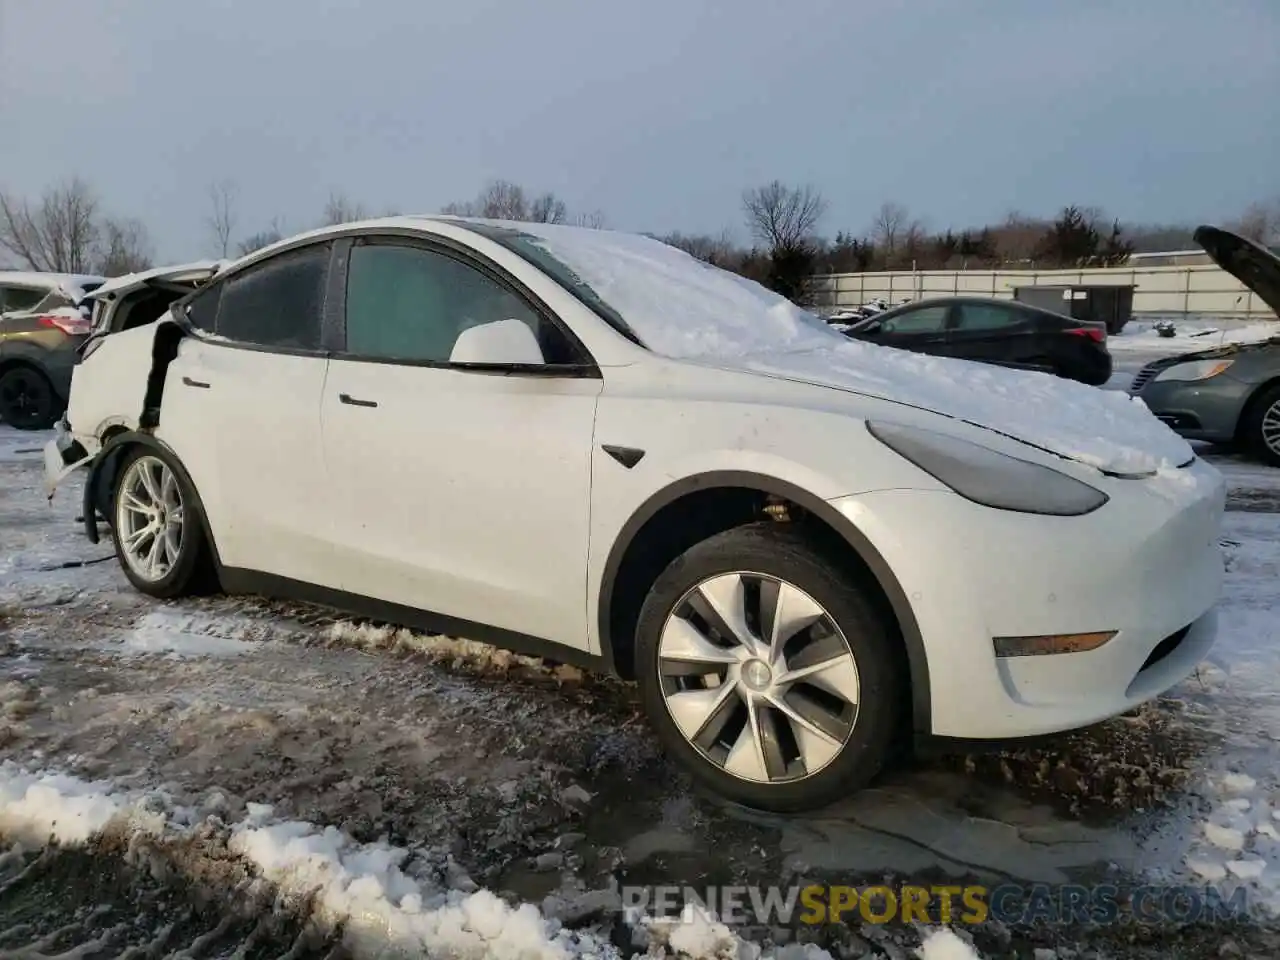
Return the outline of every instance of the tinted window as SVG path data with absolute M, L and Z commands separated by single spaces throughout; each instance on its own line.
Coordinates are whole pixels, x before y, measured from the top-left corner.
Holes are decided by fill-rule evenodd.
M 219 301 L 222 291 L 223 284 L 219 284 L 198 294 L 188 301 L 186 305 L 186 315 L 192 326 L 200 330 L 211 333 L 215 332 Z
M 6 287 L 0 290 L 0 311 L 6 312 L 31 310 L 48 295 L 48 291 L 44 290 L 18 287 Z
M 548 363 L 573 363 L 561 334 L 519 296 L 475 268 L 449 256 L 414 246 L 372 244 L 356 246 L 351 252 L 346 297 L 346 349 L 352 355 L 388 359 L 448 362 L 459 334 L 470 327 L 514 318 L 528 325 L 538 339 Z
M 328 245 L 319 245 L 275 256 L 220 285 L 222 289 L 215 332 L 220 336 L 238 341 L 266 346 L 299 349 L 317 349 L 320 342 L 321 319 L 330 252 Z
M 957 329 L 965 331 L 994 330 L 1015 325 L 1023 321 L 1021 315 L 1013 310 L 996 305 L 976 304 L 960 304 Z
M 944 331 L 949 307 L 945 305 L 924 307 L 899 314 L 885 320 L 880 328 L 882 332 L 906 334 L 919 333 L 940 333 Z

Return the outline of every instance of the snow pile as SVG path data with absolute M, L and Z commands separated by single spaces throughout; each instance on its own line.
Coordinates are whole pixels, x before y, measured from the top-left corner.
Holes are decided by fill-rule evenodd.
M 1210 779 L 1204 793 L 1215 805 L 1206 820 L 1201 823 L 1184 860 L 1185 868 L 1200 881 L 1223 885 L 1227 891 L 1243 885 L 1250 893 L 1252 901 L 1273 914 L 1280 914 L 1280 811 L 1272 806 L 1270 790 L 1262 788 L 1249 774 L 1234 772 Z
M 124 813 L 128 804 L 110 792 L 110 784 L 89 782 L 55 773 L 31 773 L 7 761 L 0 768 L 0 833 L 27 845 L 38 847 L 51 841 L 66 846 L 81 845 L 100 832 L 112 821 Z
M 943 928 L 930 933 L 917 951 L 917 955 L 923 960 L 981 960 L 980 956 L 971 946 L 950 930 Z
M 1210 321 L 1197 317 L 1185 318 L 1178 316 L 1171 318 L 1177 327 L 1174 337 L 1161 337 L 1152 323 L 1130 323 L 1122 333 L 1109 338 L 1108 346 L 1111 353 L 1176 354 L 1215 349 L 1227 345 L 1258 343 L 1274 337 L 1280 337 L 1280 322 L 1273 320 L 1248 321 L 1230 320 Z
M 341 929 L 346 942 L 358 956 L 405 955 L 497 960 L 571 960 L 575 958 L 622 959 L 611 940 L 591 931 L 570 931 L 529 903 L 514 906 L 467 880 L 446 891 L 432 888 L 409 876 L 404 869 L 412 851 L 384 842 L 360 843 L 338 829 L 304 822 L 273 820 L 271 806 L 247 803 L 245 818 L 230 828 L 228 848 L 253 866 L 286 897 L 310 903 L 313 917 L 332 931 Z M 175 807 L 164 794 L 116 793 L 107 782 L 87 782 L 55 772 L 32 773 L 8 762 L 0 766 L 0 835 L 34 847 L 50 842 L 68 845 L 84 844 L 114 823 L 125 821 L 135 831 L 161 837 L 167 826 L 171 839 L 184 844 L 197 826 L 189 808 Z M 677 921 L 637 920 L 649 940 L 648 957 L 661 956 L 663 947 L 690 960 L 832 960 L 829 953 L 813 945 L 786 945 L 767 952 L 743 940 L 714 917 L 692 907 Z M 918 954 L 926 960 L 972 960 L 977 956 L 949 930 L 928 931 Z M 156 808 L 168 806 L 169 820 Z
M 1191 447 L 1150 414 L 1144 404 L 1119 391 L 1105 391 L 1040 373 L 917 354 L 849 339 L 816 317 L 756 283 L 701 262 L 686 253 L 649 238 L 613 232 L 530 223 L 521 228 L 624 318 L 649 348 L 668 357 L 698 361 L 836 388 L 923 408 L 995 430 L 1100 468 L 1120 472 L 1148 472 L 1177 466 L 1192 458 Z
M 542 661 L 467 639 L 419 633 L 406 628 L 339 621 L 328 626 L 322 639 L 326 645 L 354 647 L 358 649 L 385 651 L 398 654 L 419 654 L 434 662 L 445 663 L 457 667 L 465 665 L 480 669 L 505 671 L 515 666 L 542 669 Z

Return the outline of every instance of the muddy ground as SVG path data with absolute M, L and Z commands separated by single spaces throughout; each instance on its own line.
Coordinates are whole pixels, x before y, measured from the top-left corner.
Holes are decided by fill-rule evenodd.
M 1243 829 L 1244 852 L 1205 843 L 1206 822 L 1240 814 L 1213 787 L 1227 771 L 1249 776 L 1251 810 L 1263 810 L 1277 788 L 1274 641 L 1280 638 L 1280 481 L 1253 467 L 1223 458 L 1233 483 L 1224 643 L 1200 674 L 1154 704 L 1046 748 L 964 757 L 916 758 L 891 771 L 871 790 L 816 816 L 782 818 L 733 809 L 701 795 L 657 751 L 628 686 L 461 642 L 424 637 L 310 608 L 237 597 L 158 604 L 132 592 L 103 545 L 88 544 L 74 521 L 75 490 L 49 508 L 38 494 L 38 443 L 9 435 L 0 459 L 0 759 L 115 783 L 121 789 L 163 789 L 171 804 L 196 811 L 206 824 L 177 845 L 106 834 L 77 850 L 24 850 L 11 845 L 0 858 L 0 956 L 340 956 L 342 933 L 310 923 L 306 902 L 280 902 L 228 848 L 226 829 L 254 804 L 272 804 L 276 816 L 336 827 L 363 843 L 389 842 L 412 850 L 411 870 L 443 888 L 484 887 L 600 934 L 628 953 L 635 936 L 614 910 L 611 883 L 782 884 L 802 882 L 1147 882 L 1153 877 L 1201 884 L 1243 856 L 1266 861 L 1248 889 L 1261 902 L 1280 863 L 1266 835 Z M 1059 927 L 989 923 L 966 930 L 984 957 L 1280 956 L 1280 928 L 1261 912 L 1249 919 L 1206 925 Z M 762 926 L 737 931 L 746 941 L 770 945 L 813 937 L 837 956 L 911 956 L 920 931 L 855 923 L 814 931 Z

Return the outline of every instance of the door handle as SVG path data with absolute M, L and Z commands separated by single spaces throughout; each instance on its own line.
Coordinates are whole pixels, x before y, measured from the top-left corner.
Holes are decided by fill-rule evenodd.
M 210 384 L 206 382 L 198 381 L 183 375 L 182 380 L 183 384 L 192 387 L 207 389 L 210 388 Z
M 344 404 L 363 407 L 368 407 L 372 408 L 378 405 L 376 401 L 357 399 L 346 393 L 340 393 L 339 398 L 340 402 Z

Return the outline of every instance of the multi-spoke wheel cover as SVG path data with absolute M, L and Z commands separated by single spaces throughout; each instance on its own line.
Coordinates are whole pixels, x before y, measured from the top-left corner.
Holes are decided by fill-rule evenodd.
M 857 723 L 860 675 L 849 644 L 831 615 L 806 592 L 778 577 L 748 572 L 732 572 L 707 578 L 686 593 L 668 615 L 659 640 L 658 670 L 660 687 L 668 713 L 686 740 L 709 761 L 734 777 L 757 783 L 793 782 L 817 774 L 839 755 Z
M 1280 456 L 1280 400 L 1271 404 L 1263 414 L 1260 426 L 1262 440 L 1265 445 L 1273 454 Z
M 130 464 L 121 479 L 117 499 L 116 532 L 125 561 L 135 575 L 149 582 L 157 582 L 165 577 L 177 562 L 181 551 L 183 534 L 183 505 L 181 492 L 176 476 L 167 464 L 154 456 L 142 456 Z

